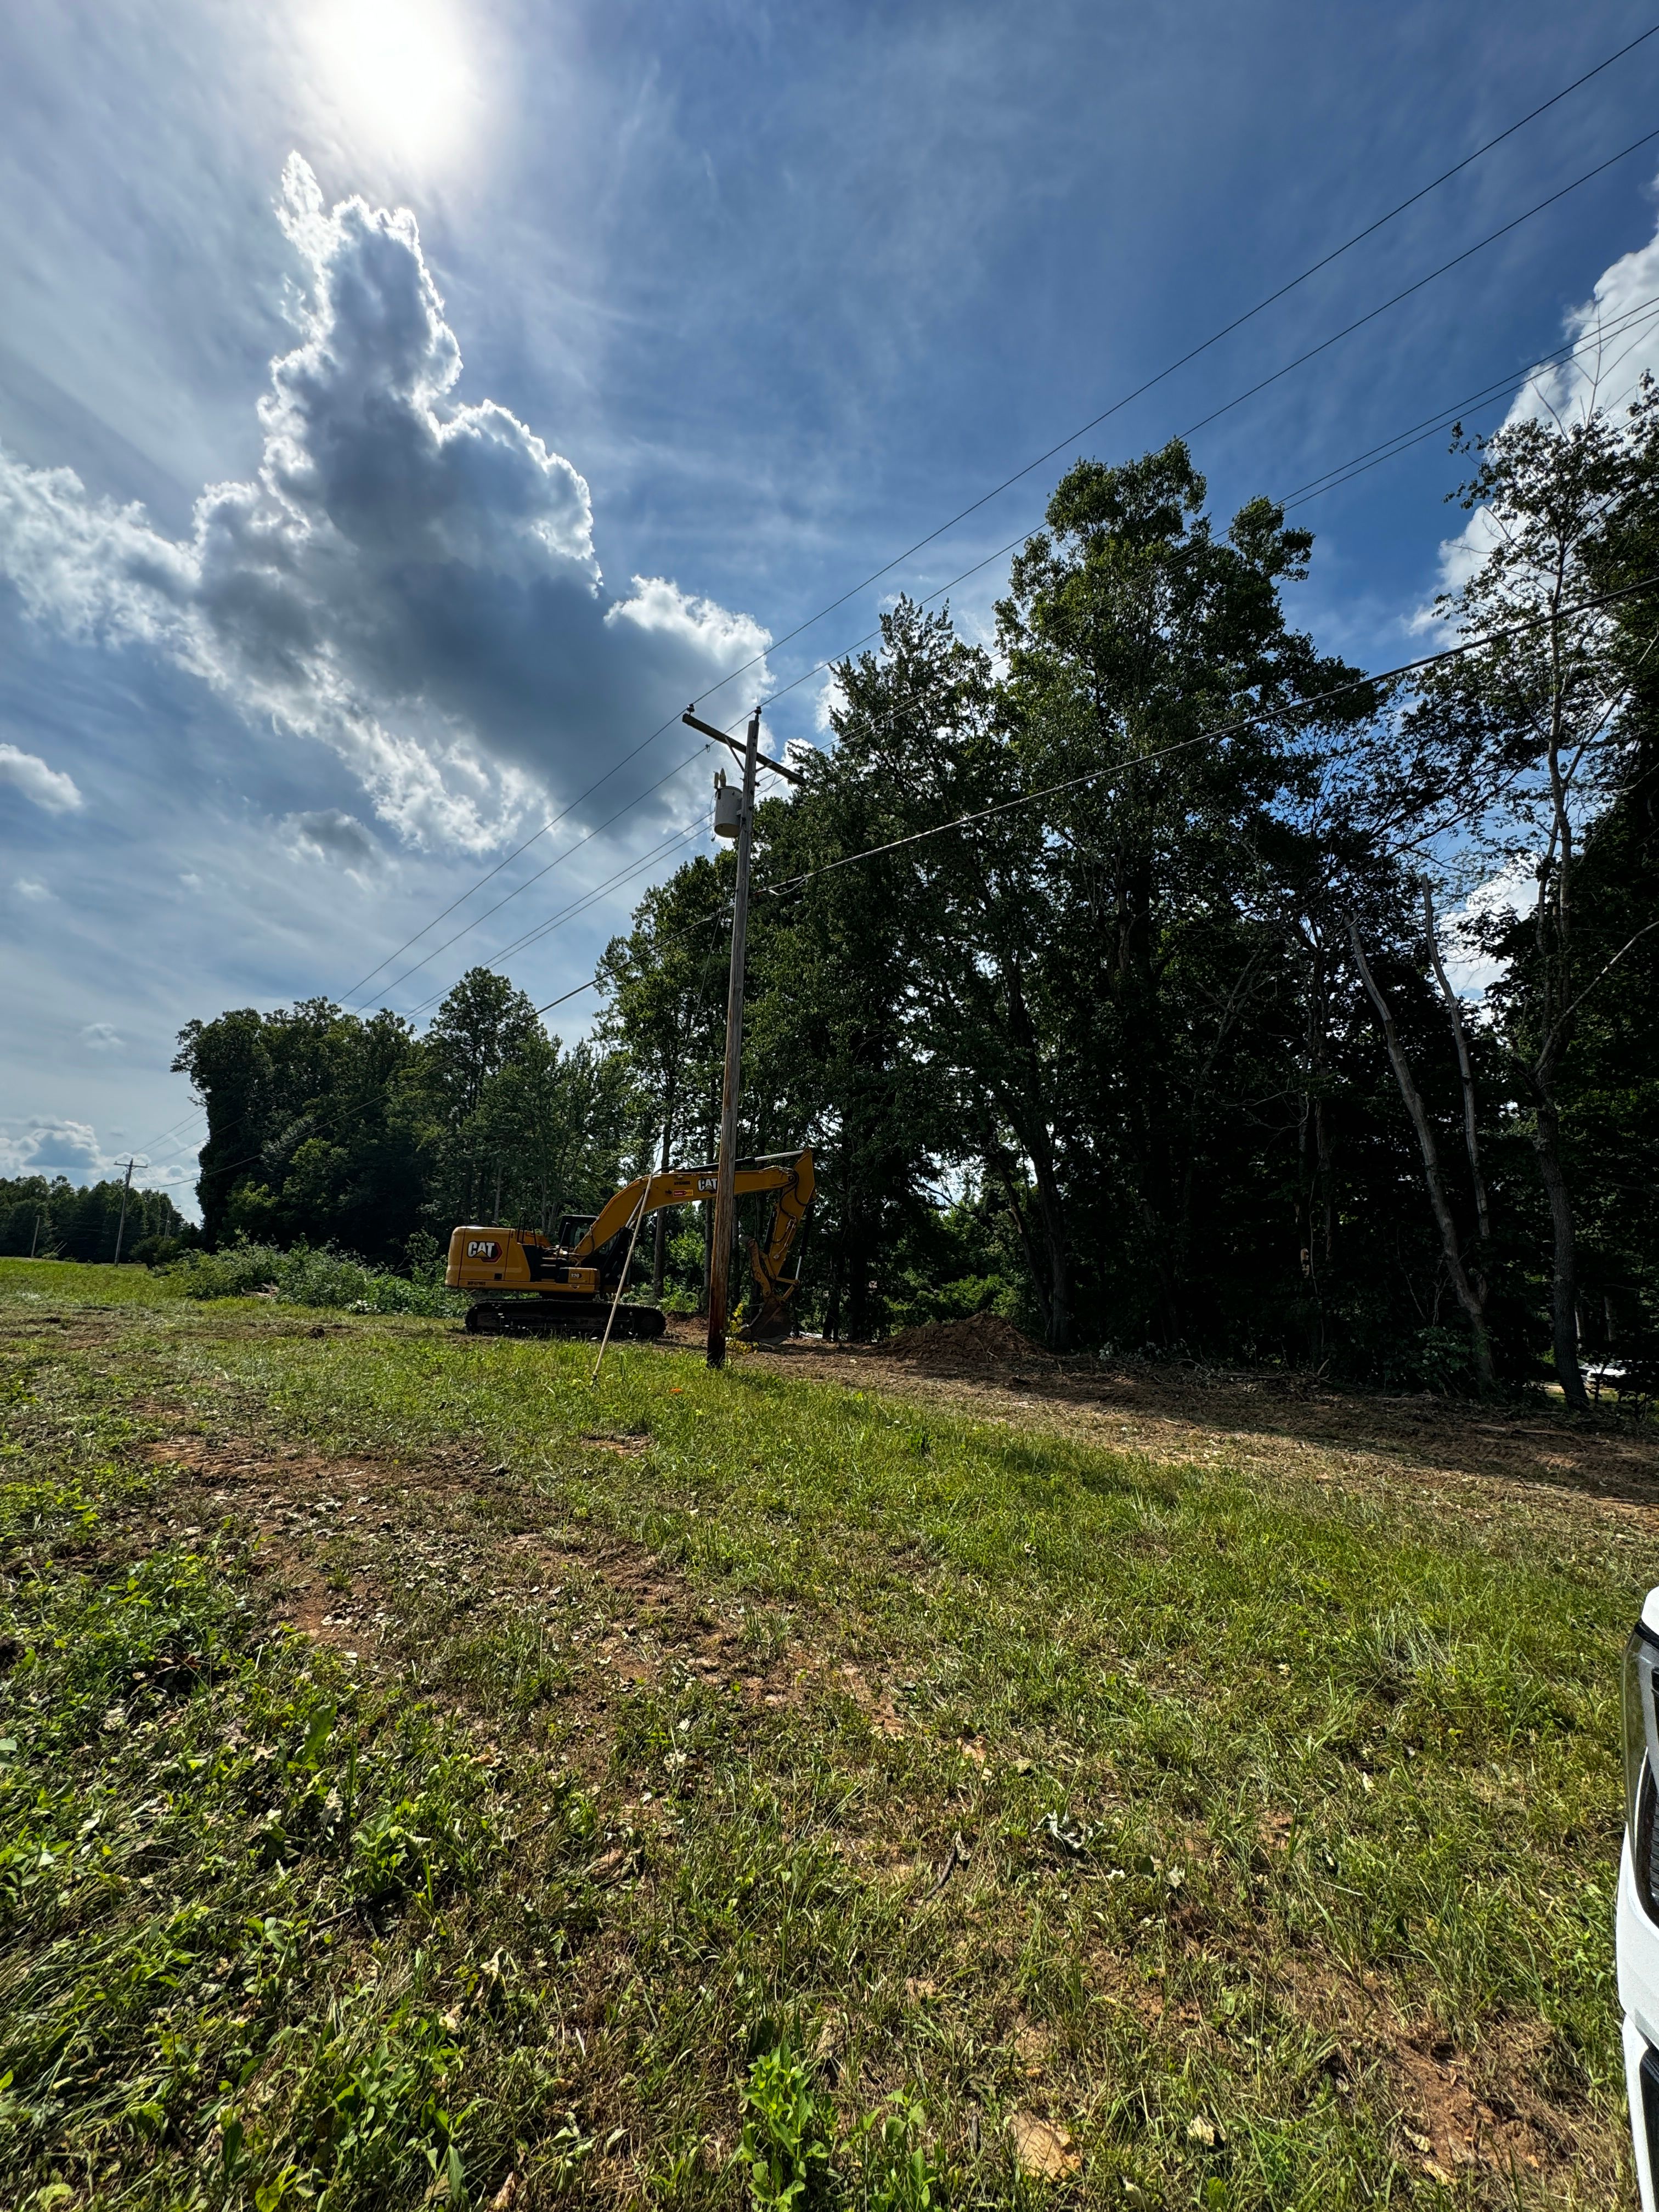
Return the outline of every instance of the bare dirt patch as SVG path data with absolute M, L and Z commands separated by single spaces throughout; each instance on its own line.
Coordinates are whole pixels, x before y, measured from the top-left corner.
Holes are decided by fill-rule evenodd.
M 990 1369 L 1025 1367 L 1034 1370 L 1053 1368 L 1053 1356 L 1001 1316 L 987 1313 L 964 1319 L 922 1324 L 903 1330 L 882 1346 L 884 1357 L 912 1364 L 922 1371 L 941 1374 L 977 1373 Z
M 569 1525 L 547 1525 L 546 1501 L 504 1466 L 458 1452 L 429 1462 L 382 1462 L 366 1454 L 337 1460 L 237 1437 L 185 1433 L 166 1437 L 148 1448 L 151 1464 L 174 1478 L 149 1509 L 145 1534 L 152 1542 L 196 1539 L 229 1522 L 252 1545 L 251 1568 L 264 1586 L 270 1619 L 375 1667 L 411 1592 L 433 1589 L 451 1602 L 511 1606 L 520 1615 L 546 1620 L 569 1644 L 569 1716 L 596 1727 L 616 1685 L 650 1686 L 685 1678 L 727 1690 L 757 1710 L 792 1705 L 819 1662 L 797 1647 L 757 1654 L 737 1624 L 714 1610 L 647 1547 Z M 649 1449 L 648 1437 L 586 1436 L 577 1442 L 631 1458 Z

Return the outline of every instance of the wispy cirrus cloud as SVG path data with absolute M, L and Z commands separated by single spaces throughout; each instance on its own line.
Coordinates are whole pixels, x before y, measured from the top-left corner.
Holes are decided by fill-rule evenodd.
M 537 789 L 567 801 L 605 763 L 768 642 L 756 623 L 657 577 L 635 577 L 628 596 L 607 595 L 595 552 L 589 487 L 573 465 L 500 404 L 457 398 L 462 356 L 423 256 L 414 216 L 352 198 L 328 209 L 309 167 L 297 155 L 287 163 L 278 216 L 306 270 L 295 307 L 300 343 L 272 362 L 258 477 L 204 489 L 188 538 L 167 538 L 139 506 L 90 498 L 72 470 L 33 468 L 0 452 L 0 566 L 35 619 L 89 644 L 150 651 L 191 672 L 255 721 L 328 744 L 344 758 L 379 812 L 408 841 L 477 848 L 492 842 Z M 54 772 L 34 761 L 30 795 L 46 805 Z

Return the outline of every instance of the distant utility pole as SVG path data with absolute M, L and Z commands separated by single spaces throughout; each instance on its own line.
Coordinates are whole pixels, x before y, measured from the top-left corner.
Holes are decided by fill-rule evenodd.
M 721 1116 L 708 1279 L 708 1365 L 719 1368 L 726 1356 L 730 1258 L 733 1242 L 736 1124 L 740 1083 L 747 910 L 761 712 L 758 704 L 751 714 L 741 755 L 744 775 L 737 825 L 737 876 L 734 896 Z M 687 711 L 681 719 L 689 726 L 738 754 L 739 750 L 732 738 Z M 795 772 L 769 758 L 764 765 L 787 782 L 799 785 L 803 779 Z M 717 804 L 716 834 L 731 835 Z
M 36 1255 L 39 1231 L 41 1216 L 38 1210 L 32 1239 L 31 1252 L 29 1256 L 32 1261 Z
M 136 1164 L 135 1159 L 130 1155 L 124 1182 L 122 1205 L 113 1264 L 119 1266 L 132 1173 Z

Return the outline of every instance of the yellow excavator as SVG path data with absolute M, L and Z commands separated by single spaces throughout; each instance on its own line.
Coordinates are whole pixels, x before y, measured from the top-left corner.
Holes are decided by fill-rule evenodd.
M 449 1243 L 446 1283 L 471 1298 L 465 1325 L 471 1333 L 588 1335 L 602 1334 L 644 1216 L 666 1206 L 713 1200 L 717 1173 L 713 1166 L 667 1170 L 637 1177 L 615 1192 L 595 1218 L 565 1215 L 556 1241 L 538 1231 L 468 1224 L 455 1227 Z M 775 1194 L 775 1202 L 765 1244 L 749 1239 L 751 1265 L 760 1295 L 757 1309 L 738 1334 L 740 1341 L 770 1342 L 787 1337 L 799 1278 L 782 1272 L 811 1203 L 816 1184 L 812 1152 L 739 1159 L 735 1169 L 735 1194 Z M 651 1339 L 662 1335 L 666 1316 L 656 1307 L 616 1304 L 613 1335 Z

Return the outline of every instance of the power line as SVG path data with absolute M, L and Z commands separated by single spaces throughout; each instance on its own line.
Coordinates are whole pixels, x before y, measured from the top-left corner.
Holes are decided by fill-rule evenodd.
M 680 761 L 655 782 L 573 844 L 479 915 L 411 966 L 384 988 L 389 994 L 524 891 L 541 879 L 607 829 L 712 749 L 706 744 Z
M 1332 482 L 1316 478 L 1279 505 L 1285 508 L 1316 496 L 1426 436 L 1456 415 L 1491 398 L 1513 390 L 1516 370 L 1414 424 L 1395 436 L 1324 473 Z M 1544 356 L 1531 357 L 1529 375 L 1522 376 L 1522 391 L 1546 368 L 1561 366 L 1583 354 L 1592 353 L 1611 337 L 1621 335 L 1659 311 L 1659 294 L 1626 311 L 1589 337 L 1566 341 Z M 1024 532 L 939 587 L 918 604 L 926 605 L 1017 548 L 1030 533 Z M 775 701 L 836 665 L 837 661 L 882 635 L 879 628 L 858 639 L 834 660 L 822 660 L 769 696 Z M 594 986 L 593 978 L 548 1003 L 555 1006 Z M 503 949 L 496 957 L 505 959 L 532 940 L 527 937 Z M 1386 677 L 1364 679 L 1378 682 L 1389 680 Z
M 884 576 L 1067 447 L 1266 311 L 1659 33 L 1656 22 L 1596 64 L 1235 318 L 1089 419 L 852 586 L 713 684 L 702 696 L 710 697 Z M 372 979 L 574 811 L 604 783 L 674 726 L 672 720 L 659 726 L 591 786 L 354 984 L 343 997 L 353 999 Z M 1649 141 L 1644 137 L 1609 159 L 1361 319 L 1371 319 L 1593 177 Z M 1349 335 L 1358 323 L 1327 339 L 1315 353 Z M 1258 385 L 1226 404 L 1236 406 L 1263 387 Z M 1308 354 L 1274 374 L 1280 377 L 1312 356 Z M 781 696 L 806 678 L 798 678 L 771 696 Z
M 1359 690 L 1384 685 L 1428 667 L 1467 655 L 1553 618 L 1547 614 L 1514 623 L 1376 674 L 1361 676 L 1289 706 L 1264 709 L 1132 759 L 1109 763 L 1079 776 L 841 858 L 760 889 L 761 895 L 775 897 L 822 876 L 984 821 L 1091 784 L 1115 773 L 1125 773 L 1264 723 L 1301 715 Z M 1567 609 L 1557 611 L 1555 615 L 1584 613 L 1620 603 L 1659 584 L 1659 574 Z M 537 1011 L 543 1013 L 601 983 L 599 971 Z M 686 940 L 684 937 L 668 940 L 669 948 Z
M 1450 403 L 1346 460 L 1334 464 L 1283 497 L 1278 503 L 1285 511 L 1338 487 L 1448 426 L 1468 411 L 1510 393 L 1518 398 L 1515 382 L 1518 369 L 1455 403 Z M 1593 353 L 1613 339 L 1652 320 L 1659 308 L 1659 295 L 1654 295 L 1605 324 L 1596 325 L 1592 337 L 1574 338 L 1547 354 L 1531 357 L 1519 390 L 1523 392 L 1546 368 L 1566 366 L 1580 355 Z
M 1436 415 L 1409 426 L 1407 429 L 1353 458 L 1352 461 L 1338 464 L 1325 472 L 1325 478 L 1311 479 L 1308 486 L 1299 487 L 1287 500 L 1279 503 L 1285 507 L 1332 489 L 1367 466 L 1376 465 L 1379 460 L 1392 458 L 1395 453 L 1405 449 L 1406 444 L 1433 434 L 1435 428 L 1454 416 L 1491 398 L 1512 389 L 1514 376 L 1518 370 L 1493 381 L 1477 392 L 1439 410 Z M 688 757 L 634 800 L 630 801 L 551 862 L 471 922 L 453 938 L 436 948 L 386 988 L 389 991 L 459 940 L 473 928 L 499 911 L 520 892 L 530 888 L 581 847 L 586 844 L 650 795 L 712 748 L 704 746 Z M 641 862 L 633 863 L 554 917 L 501 949 L 492 957 L 502 960 L 508 958 L 594 903 L 597 899 L 640 872 L 642 869 L 685 840 L 684 834 L 671 839 L 657 848 Z M 1626 311 L 1609 324 L 1597 328 L 1591 337 L 1566 341 L 1544 356 L 1532 357 L 1530 364 L 1534 376 L 1547 366 L 1560 365 L 1581 354 L 1592 351 L 1609 338 L 1623 334 L 1659 308 L 1659 294 Z M 924 599 L 920 604 L 926 605 L 940 597 L 986 567 L 1014 550 L 1030 534 L 1028 529 L 951 579 Z M 769 696 L 773 700 L 785 696 L 835 665 L 836 661 L 826 659 L 817 664 Z M 593 986 L 591 979 L 548 1003 L 548 1009 L 563 1003 Z M 882 634 L 877 629 L 854 641 L 836 659 L 845 659 L 846 654 L 878 638 Z M 441 991 L 419 1002 L 411 1012 L 416 1017 L 443 995 Z M 556 825 L 557 820 L 566 818 L 579 799 L 552 822 L 544 826 L 544 830 Z M 469 891 L 444 912 L 451 912 L 472 893 Z M 665 725 L 644 744 L 649 743 L 672 725 Z M 644 748 L 642 744 L 624 758 L 632 759 Z M 517 849 L 521 852 L 534 842 L 533 838 Z M 474 890 L 482 887 L 482 884 L 472 887 Z M 418 941 L 420 932 L 411 942 Z M 498 869 L 490 872 L 491 875 L 500 872 Z M 588 790 L 599 787 L 597 784 Z
M 1517 376 L 1522 391 L 1539 372 L 1552 366 L 1564 366 L 1578 354 L 1590 352 L 1609 335 L 1620 335 L 1641 317 L 1659 309 L 1659 294 L 1596 333 L 1595 342 L 1574 338 L 1541 356 L 1530 356 L 1513 371 L 1462 400 L 1442 408 L 1436 416 L 1397 434 L 1401 451 L 1413 434 L 1432 434 L 1434 428 L 1494 397 L 1514 390 Z M 1040 525 L 1033 524 L 980 558 L 916 602 L 927 606 L 1020 547 Z M 820 660 L 768 696 L 768 705 L 836 666 L 861 647 L 880 638 L 880 627 L 866 633 L 835 655 Z M 1387 460 L 1394 454 L 1374 447 L 1323 473 L 1346 482 L 1344 471 L 1362 472 L 1358 465 L 1376 465 L 1373 454 Z M 1337 486 L 1317 477 L 1277 503 L 1286 511 Z M 1396 440 L 1387 440 L 1382 447 L 1395 446 Z
M 1530 209 L 1493 230 L 1480 240 L 1441 264 L 1435 270 L 1431 271 L 1395 294 L 1389 299 L 1382 302 L 1361 316 L 1353 319 L 1341 329 L 1329 336 L 1281 367 L 1249 387 L 1243 392 L 1236 395 L 1214 410 L 1200 418 L 1181 434 L 1190 437 L 1199 430 L 1207 427 L 1225 414 L 1250 398 L 1255 396 L 1273 384 L 1306 363 L 1340 342 L 1345 337 L 1353 333 L 1401 302 L 1462 264 L 1507 234 L 1544 210 L 1567 195 L 1620 161 L 1627 157 L 1630 154 L 1659 137 L 1659 128 L 1656 128 L 1624 149 L 1618 154 L 1604 161 L 1549 196 L 1537 203 Z M 546 873 L 553 867 L 558 866 L 562 859 L 568 857 L 568 854 L 560 855 L 558 860 L 548 864 L 548 867 L 538 872 L 537 875 L 527 879 L 526 884 L 517 886 L 494 907 L 486 910 L 485 914 L 476 918 L 474 921 L 468 923 L 462 931 L 426 956 L 423 960 L 416 963 L 405 975 L 416 972 L 418 969 L 450 945 L 458 941 L 459 937 L 467 933 L 481 921 L 488 918 L 490 914 L 499 911 L 501 908 Z M 1010 541 L 1008 544 L 1000 548 L 994 553 L 982 558 L 968 569 L 951 580 L 950 583 L 927 596 L 921 604 L 926 605 L 932 599 L 941 596 L 943 591 L 953 588 L 955 585 L 963 581 L 998 559 L 1018 545 L 1029 532 L 1022 532 L 1019 537 Z M 672 776 L 679 772 L 678 769 L 669 772 L 669 775 L 660 779 L 646 792 L 635 799 L 629 801 L 598 829 L 588 833 L 586 836 L 578 841 L 578 844 L 568 849 L 573 852 L 581 845 L 587 842 L 603 829 L 608 827 L 648 796 Z M 833 661 L 823 660 L 769 695 L 769 703 L 788 694 L 830 666 L 834 665 Z M 846 649 L 849 651 L 856 650 L 859 645 L 867 642 L 871 637 L 879 635 L 878 631 L 866 634 L 866 637 L 856 641 L 854 646 Z M 511 951 L 519 948 L 516 946 L 507 948 L 496 957 L 507 957 Z M 1018 476 L 1007 479 L 1003 486 L 998 489 L 1006 489 L 1008 484 L 1018 480 Z M 930 538 L 919 542 L 925 544 L 940 534 L 940 531 L 931 533 Z M 1052 458 L 1053 453 L 1060 449 L 1056 447 L 1050 449 L 1050 453 L 1039 457 L 1042 459 Z M 779 642 L 787 642 L 789 636 L 799 635 L 799 629 L 786 634 L 786 638 Z M 663 733 L 660 730 L 653 734 L 653 738 L 644 740 L 644 744 L 653 742 L 655 737 Z M 834 604 L 837 605 L 846 603 L 844 599 L 853 597 L 854 593 L 843 594 L 843 599 Z M 628 757 L 632 758 L 643 748 L 643 744 L 635 749 Z M 1466 405 L 1478 404 L 1478 398 L 1462 403 Z M 971 508 L 963 510 L 964 514 L 975 511 Z M 690 761 L 680 763 L 681 768 L 690 764 Z M 1019 475 L 1029 473 L 1029 470 L 1019 471 Z M 975 502 L 975 506 L 985 504 L 984 501 Z M 941 530 L 952 526 L 948 524 L 941 526 Z M 395 983 L 386 988 L 393 989 L 397 987 Z M 888 573 L 885 570 L 876 572 L 879 574 Z M 398 977 L 398 981 L 402 981 L 406 977 Z M 1331 489 L 1334 486 L 1325 486 L 1321 489 Z M 987 494 L 987 499 L 995 495 Z M 454 904 L 460 904 L 462 901 L 456 901 Z M 1425 432 L 1421 434 L 1430 434 L 1431 432 Z M 1030 466 L 1035 466 L 1040 464 L 1034 463 Z M 1361 472 L 1357 469 L 1352 472 L 1357 473 Z M 961 515 L 953 520 L 962 520 Z M 1085 429 L 1094 425 L 1086 425 Z M 722 679 L 722 683 L 732 678 Z M 874 580 L 867 578 L 866 582 Z M 1433 187 L 1425 187 L 1425 191 Z M 810 623 L 800 627 L 809 627 Z M 911 548 L 912 552 L 918 549 Z M 1556 349 L 1558 353 L 1563 349 Z M 854 589 L 862 589 L 861 586 Z M 845 658 L 844 654 L 837 658 Z M 579 800 L 572 804 L 580 804 Z M 714 689 L 721 688 L 719 684 Z M 1104 418 L 1100 416 L 1097 421 Z M 1362 455 L 1361 459 L 1367 458 Z M 1312 493 L 1306 496 L 1313 496 Z M 756 665 L 751 662 L 749 665 Z M 1108 410 L 1109 413 L 1114 410 Z M 815 617 L 814 621 L 819 618 Z M 520 850 L 526 849 L 520 847 Z M 696 758 L 695 755 L 690 758 Z M 1551 357 L 1546 356 L 1547 360 Z
M 1659 32 L 1656 23 L 1337 246 L 1295 276 L 1049 447 L 780 638 L 769 641 L 766 652 L 775 652 L 876 582 L 974 513 L 1284 298 L 1534 120 Z M 1652 131 L 1515 220 L 1524 222 L 1659 134 Z M 708 696 L 760 664 L 764 653 L 739 665 L 712 688 Z M 1501 229 L 1468 251 L 1472 254 L 1504 234 Z
M 667 856 L 670 852 L 705 833 L 710 817 L 707 812 L 689 826 L 674 833 L 652 850 L 584 892 L 570 904 L 493 955 L 494 959 L 505 961 L 592 906 L 609 893 Z M 412 1009 L 410 1019 L 445 996 L 444 991 L 434 992 Z
M 1658 126 L 1555 191 L 1380 304 L 1194 422 L 1188 434 L 1204 428 L 1377 318 L 1608 169 L 1659 137 Z
M 903 848 L 1098 781 L 1103 777 L 1142 767 L 1267 722 L 1298 716 L 1360 690 L 1380 687 L 1533 629 L 1540 623 L 1613 605 L 1659 584 L 1659 575 L 1655 575 L 1571 607 L 1516 623 L 1382 672 L 1358 677 L 1288 706 L 1263 709 L 1136 757 L 1107 763 L 1064 781 L 842 857 L 762 889 L 764 896 L 775 896 L 818 878 L 889 852 Z
M 712 816 L 704 811 L 690 827 L 674 834 L 640 860 L 629 862 L 622 870 L 579 896 L 578 900 L 548 920 L 537 925 L 490 956 L 495 960 L 505 960 L 596 903 L 603 896 L 639 873 L 677 846 L 705 834 Z M 439 990 L 416 1004 L 405 1018 L 414 1018 L 444 994 Z M 682 766 L 690 764 L 701 756 L 694 754 Z
M 537 842 L 569 816 L 609 780 L 660 737 L 680 724 L 678 712 L 644 739 L 519 846 L 391 953 L 386 956 L 343 994 L 343 1001 L 355 998 L 369 981 L 469 899 Z

